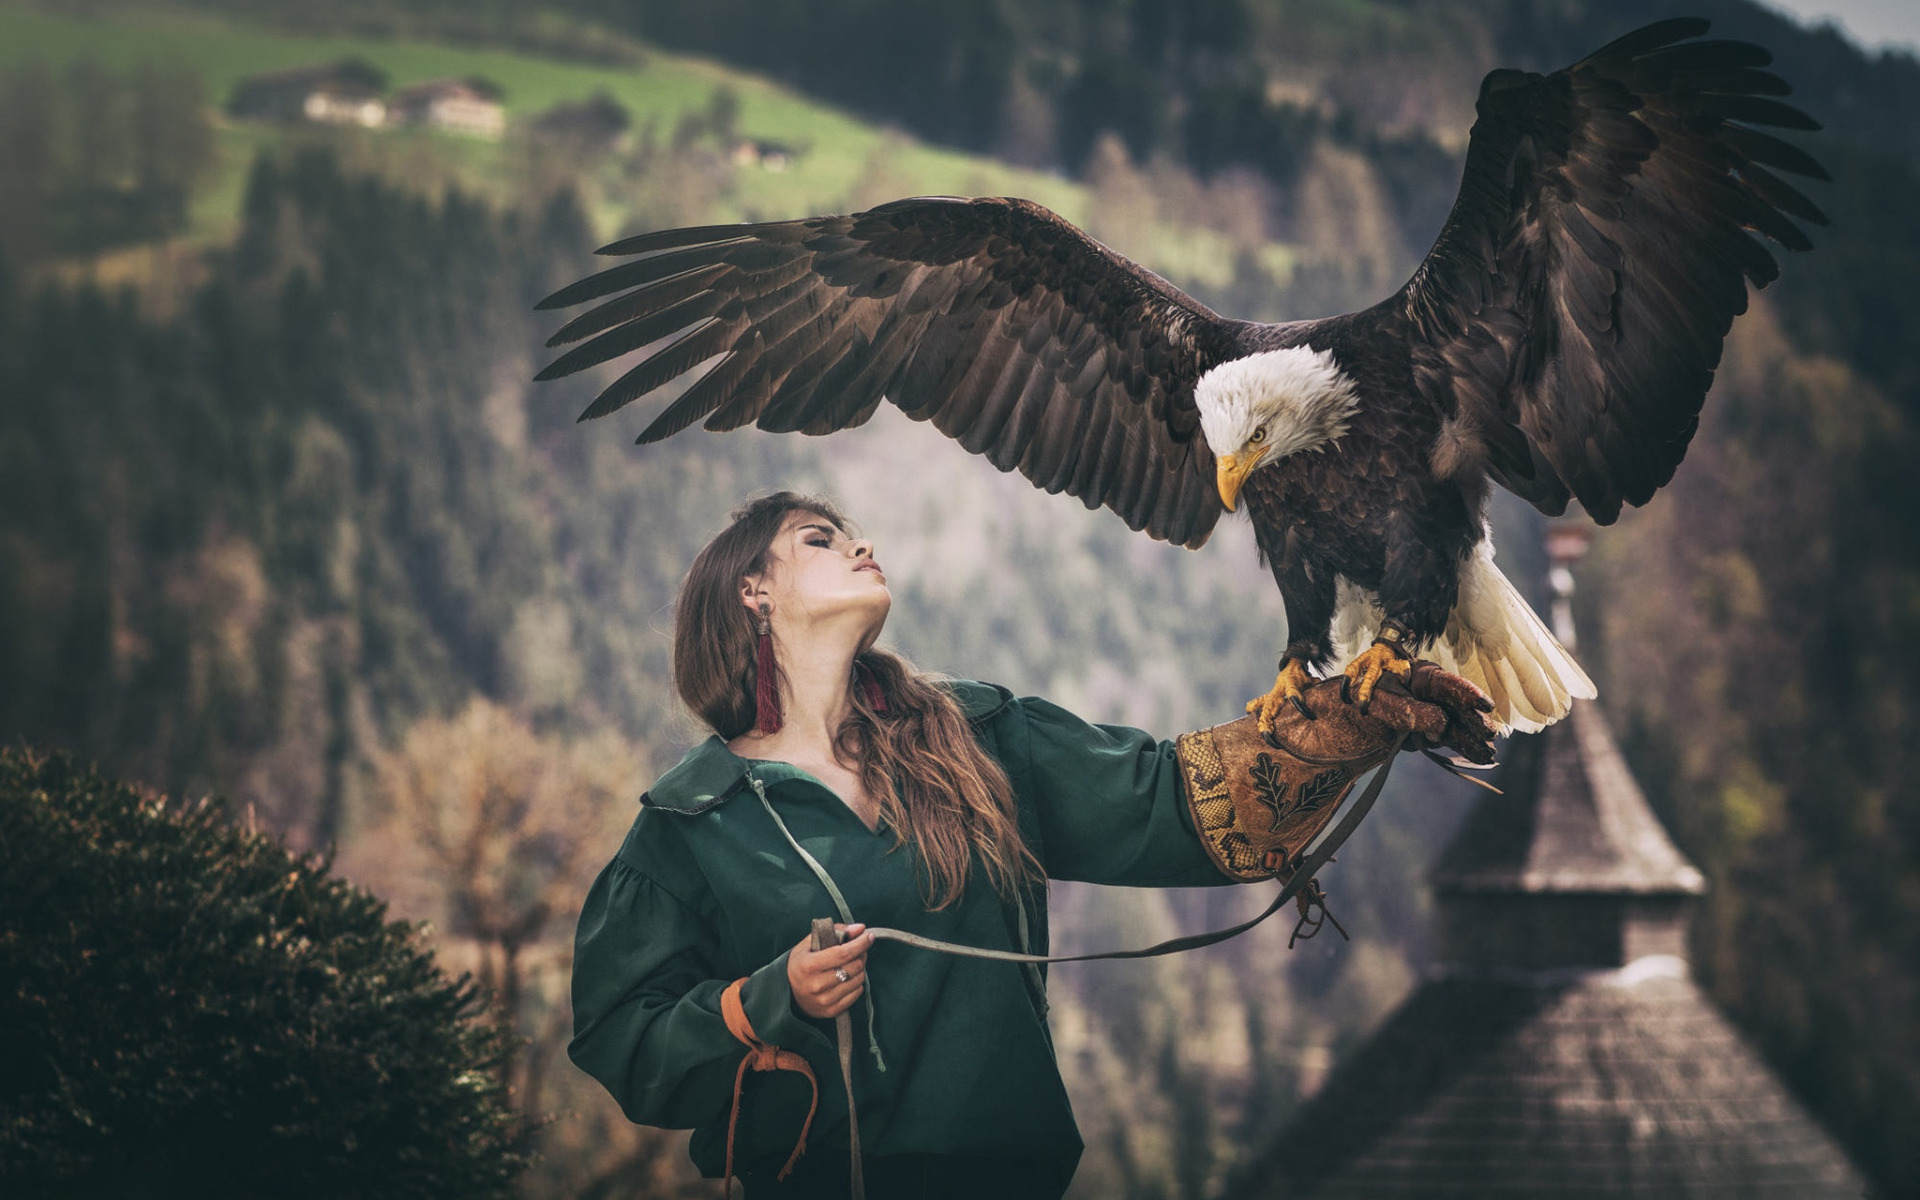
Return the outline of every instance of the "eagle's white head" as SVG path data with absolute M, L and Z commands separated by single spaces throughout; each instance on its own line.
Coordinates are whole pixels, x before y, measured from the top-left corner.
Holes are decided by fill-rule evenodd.
M 1360 397 L 1354 384 L 1337 366 L 1330 351 L 1298 347 L 1261 352 L 1220 364 L 1204 374 L 1195 385 L 1195 400 L 1204 436 L 1217 461 L 1218 485 L 1223 503 L 1231 512 L 1246 478 L 1255 468 L 1289 454 L 1318 449 L 1342 436 Z

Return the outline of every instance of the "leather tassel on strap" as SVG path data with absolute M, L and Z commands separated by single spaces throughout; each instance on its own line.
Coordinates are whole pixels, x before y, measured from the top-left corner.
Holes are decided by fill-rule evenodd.
M 747 979 L 741 978 L 728 985 L 721 994 L 721 1011 L 726 1028 L 749 1049 L 737 1070 L 728 1122 L 723 1188 L 725 1197 L 730 1197 L 734 1170 L 735 1136 L 747 1071 L 793 1071 L 804 1076 L 812 1089 L 813 1098 L 795 1146 L 776 1178 L 784 1182 L 806 1149 L 806 1141 L 818 1103 L 818 1085 L 810 1064 L 799 1054 L 762 1041 L 753 1029 L 744 1011 L 743 989 Z

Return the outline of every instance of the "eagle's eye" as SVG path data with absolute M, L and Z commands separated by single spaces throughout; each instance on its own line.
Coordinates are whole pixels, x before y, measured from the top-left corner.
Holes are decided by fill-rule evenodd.
M 1255 429 L 1248 439 L 1248 444 L 1253 445 L 1257 445 L 1263 443 L 1267 437 L 1267 430 L 1263 427 Z

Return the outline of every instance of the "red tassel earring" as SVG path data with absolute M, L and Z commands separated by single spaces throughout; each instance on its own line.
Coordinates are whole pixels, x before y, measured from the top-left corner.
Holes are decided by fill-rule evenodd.
M 855 659 L 855 677 L 869 708 L 876 714 L 885 714 L 888 710 L 885 694 L 876 676 L 867 666 Z
M 759 606 L 759 619 L 757 623 L 756 672 L 756 727 L 762 733 L 770 734 L 778 731 L 783 723 L 777 692 L 777 671 L 771 635 L 770 605 L 763 600 Z

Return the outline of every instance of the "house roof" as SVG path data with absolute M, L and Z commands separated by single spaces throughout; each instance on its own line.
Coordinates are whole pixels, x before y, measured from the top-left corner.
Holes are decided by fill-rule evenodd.
M 1705 889 L 1702 875 L 1671 842 L 1617 749 L 1601 711 L 1592 701 L 1575 701 L 1571 715 L 1540 733 L 1512 738 L 1505 752 L 1506 761 L 1496 781 L 1505 794 L 1484 796 L 1441 859 L 1431 879 L 1439 893 L 1534 893 L 1697 894 Z
M 422 103 L 441 97 L 452 96 L 497 103 L 503 99 L 504 89 L 498 84 L 484 77 L 470 76 L 466 77 L 434 79 L 410 85 L 395 92 L 393 98 L 394 104 Z
M 1672 959 L 1551 982 L 1456 977 L 1429 982 L 1338 1069 L 1266 1152 L 1242 1170 L 1230 1196 L 1322 1200 L 1349 1197 L 1635 1197 L 1858 1198 L 1867 1187 L 1836 1144 L 1797 1103 Z

